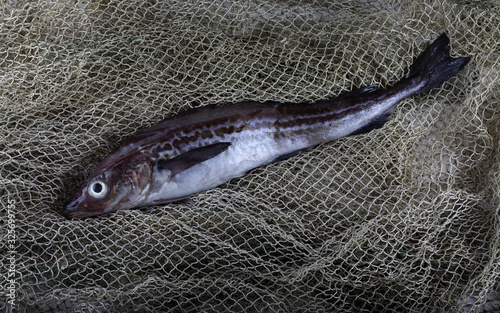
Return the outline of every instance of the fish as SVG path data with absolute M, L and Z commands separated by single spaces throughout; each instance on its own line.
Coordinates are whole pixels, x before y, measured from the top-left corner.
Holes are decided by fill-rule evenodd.
M 166 119 L 151 127 L 139 132 L 123 142 L 98 164 L 96 168 L 65 203 L 63 209 L 63 216 L 68 219 L 96 216 L 106 213 L 190 199 L 190 196 L 216 187 L 232 179 L 243 176 L 252 169 L 290 158 L 305 150 L 343 137 L 367 133 L 384 125 L 400 101 L 408 97 L 425 93 L 439 86 L 460 71 L 469 62 L 470 57 L 450 57 L 449 37 L 443 33 L 423 51 L 410 67 L 407 74 L 392 86 L 385 88 L 374 85 L 359 88 L 337 97 L 310 103 L 291 103 L 246 101 L 227 105 L 208 105 L 192 109 Z

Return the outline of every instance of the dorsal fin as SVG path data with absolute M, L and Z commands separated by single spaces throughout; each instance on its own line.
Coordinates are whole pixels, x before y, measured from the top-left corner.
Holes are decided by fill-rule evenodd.
M 349 92 L 339 95 L 338 99 L 339 98 L 345 99 L 348 98 L 355 98 L 363 96 L 368 95 L 382 88 L 376 85 L 370 85 L 361 88 L 355 89 Z
M 227 150 L 231 143 L 227 142 L 222 142 L 220 143 L 212 144 L 194 149 L 179 155 L 171 159 L 165 160 L 159 160 L 157 163 L 157 169 L 161 171 L 164 170 L 168 170 L 171 172 L 171 176 L 174 176 L 183 171 L 195 165 L 212 158 Z

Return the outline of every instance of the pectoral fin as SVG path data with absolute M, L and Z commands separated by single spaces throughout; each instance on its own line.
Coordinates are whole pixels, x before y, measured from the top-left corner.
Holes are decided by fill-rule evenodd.
M 222 142 L 194 149 L 177 156 L 171 159 L 165 160 L 159 160 L 157 164 L 157 169 L 161 171 L 164 170 L 168 170 L 171 172 L 171 176 L 174 176 L 183 171 L 195 165 L 203 162 L 214 157 L 227 150 L 231 143 L 227 142 Z

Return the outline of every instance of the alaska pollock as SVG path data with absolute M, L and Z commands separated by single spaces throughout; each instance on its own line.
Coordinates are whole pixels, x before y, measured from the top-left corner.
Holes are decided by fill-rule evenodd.
M 305 149 L 346 136 L 364 133 L 382 126 L 401 99 L 431 90 L 459 72 L 468 62 L 470 58 L 453 58 L 449 56 L 449 39 L 444 33 L 434 41 L 419 57 L 409 69 L 409 73 L 393 86 L 385 89 L 375 86 L 361 88 L 335 98 L 308 104 L 264 102 L 245 102 L 218 107 L 208 106 L 197 108 L 167 119 L 154 126 L 139 133 L 124 142 L 107 156 L 81 185 L 64 206 L 63 215 L 67 218 L 78 218 L 185 199 L 192 194 L 213 188 L 254 168 L 290 157 Z

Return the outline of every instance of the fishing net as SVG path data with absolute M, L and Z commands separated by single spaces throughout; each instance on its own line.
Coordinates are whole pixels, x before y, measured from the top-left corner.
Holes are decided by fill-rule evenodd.
M 397 1 L 381 0 L 337 1 L 219 0 L 181 1 L 110 1 L 106 0 L 34 1 L 1 1 L 0 12 L 0 175 L 1 230 L 0 257 L 1 310 L 20 312 L 489 312 L 500 312 L 500 4 L 493 1 Z M 213 103 L 224 105 L 244 100 L 308 102 L 329 98 L 365 85 L 389 86 L 403 76 L 416 56 L 444 31 L 451 38 L 452 56 L 472 56 L 471 62 L 457 75 L 430 93 L 402 100 L 391 120 L 382 129 L 324 144 L 290 159 L 251 171 L 248 175 L 192 197 L 193 203 L 175 203 L 78 220 L 65 220 L 61 214 L 62 205 L 89 173 L 120 141 L 145 128 L 186 109 Z

